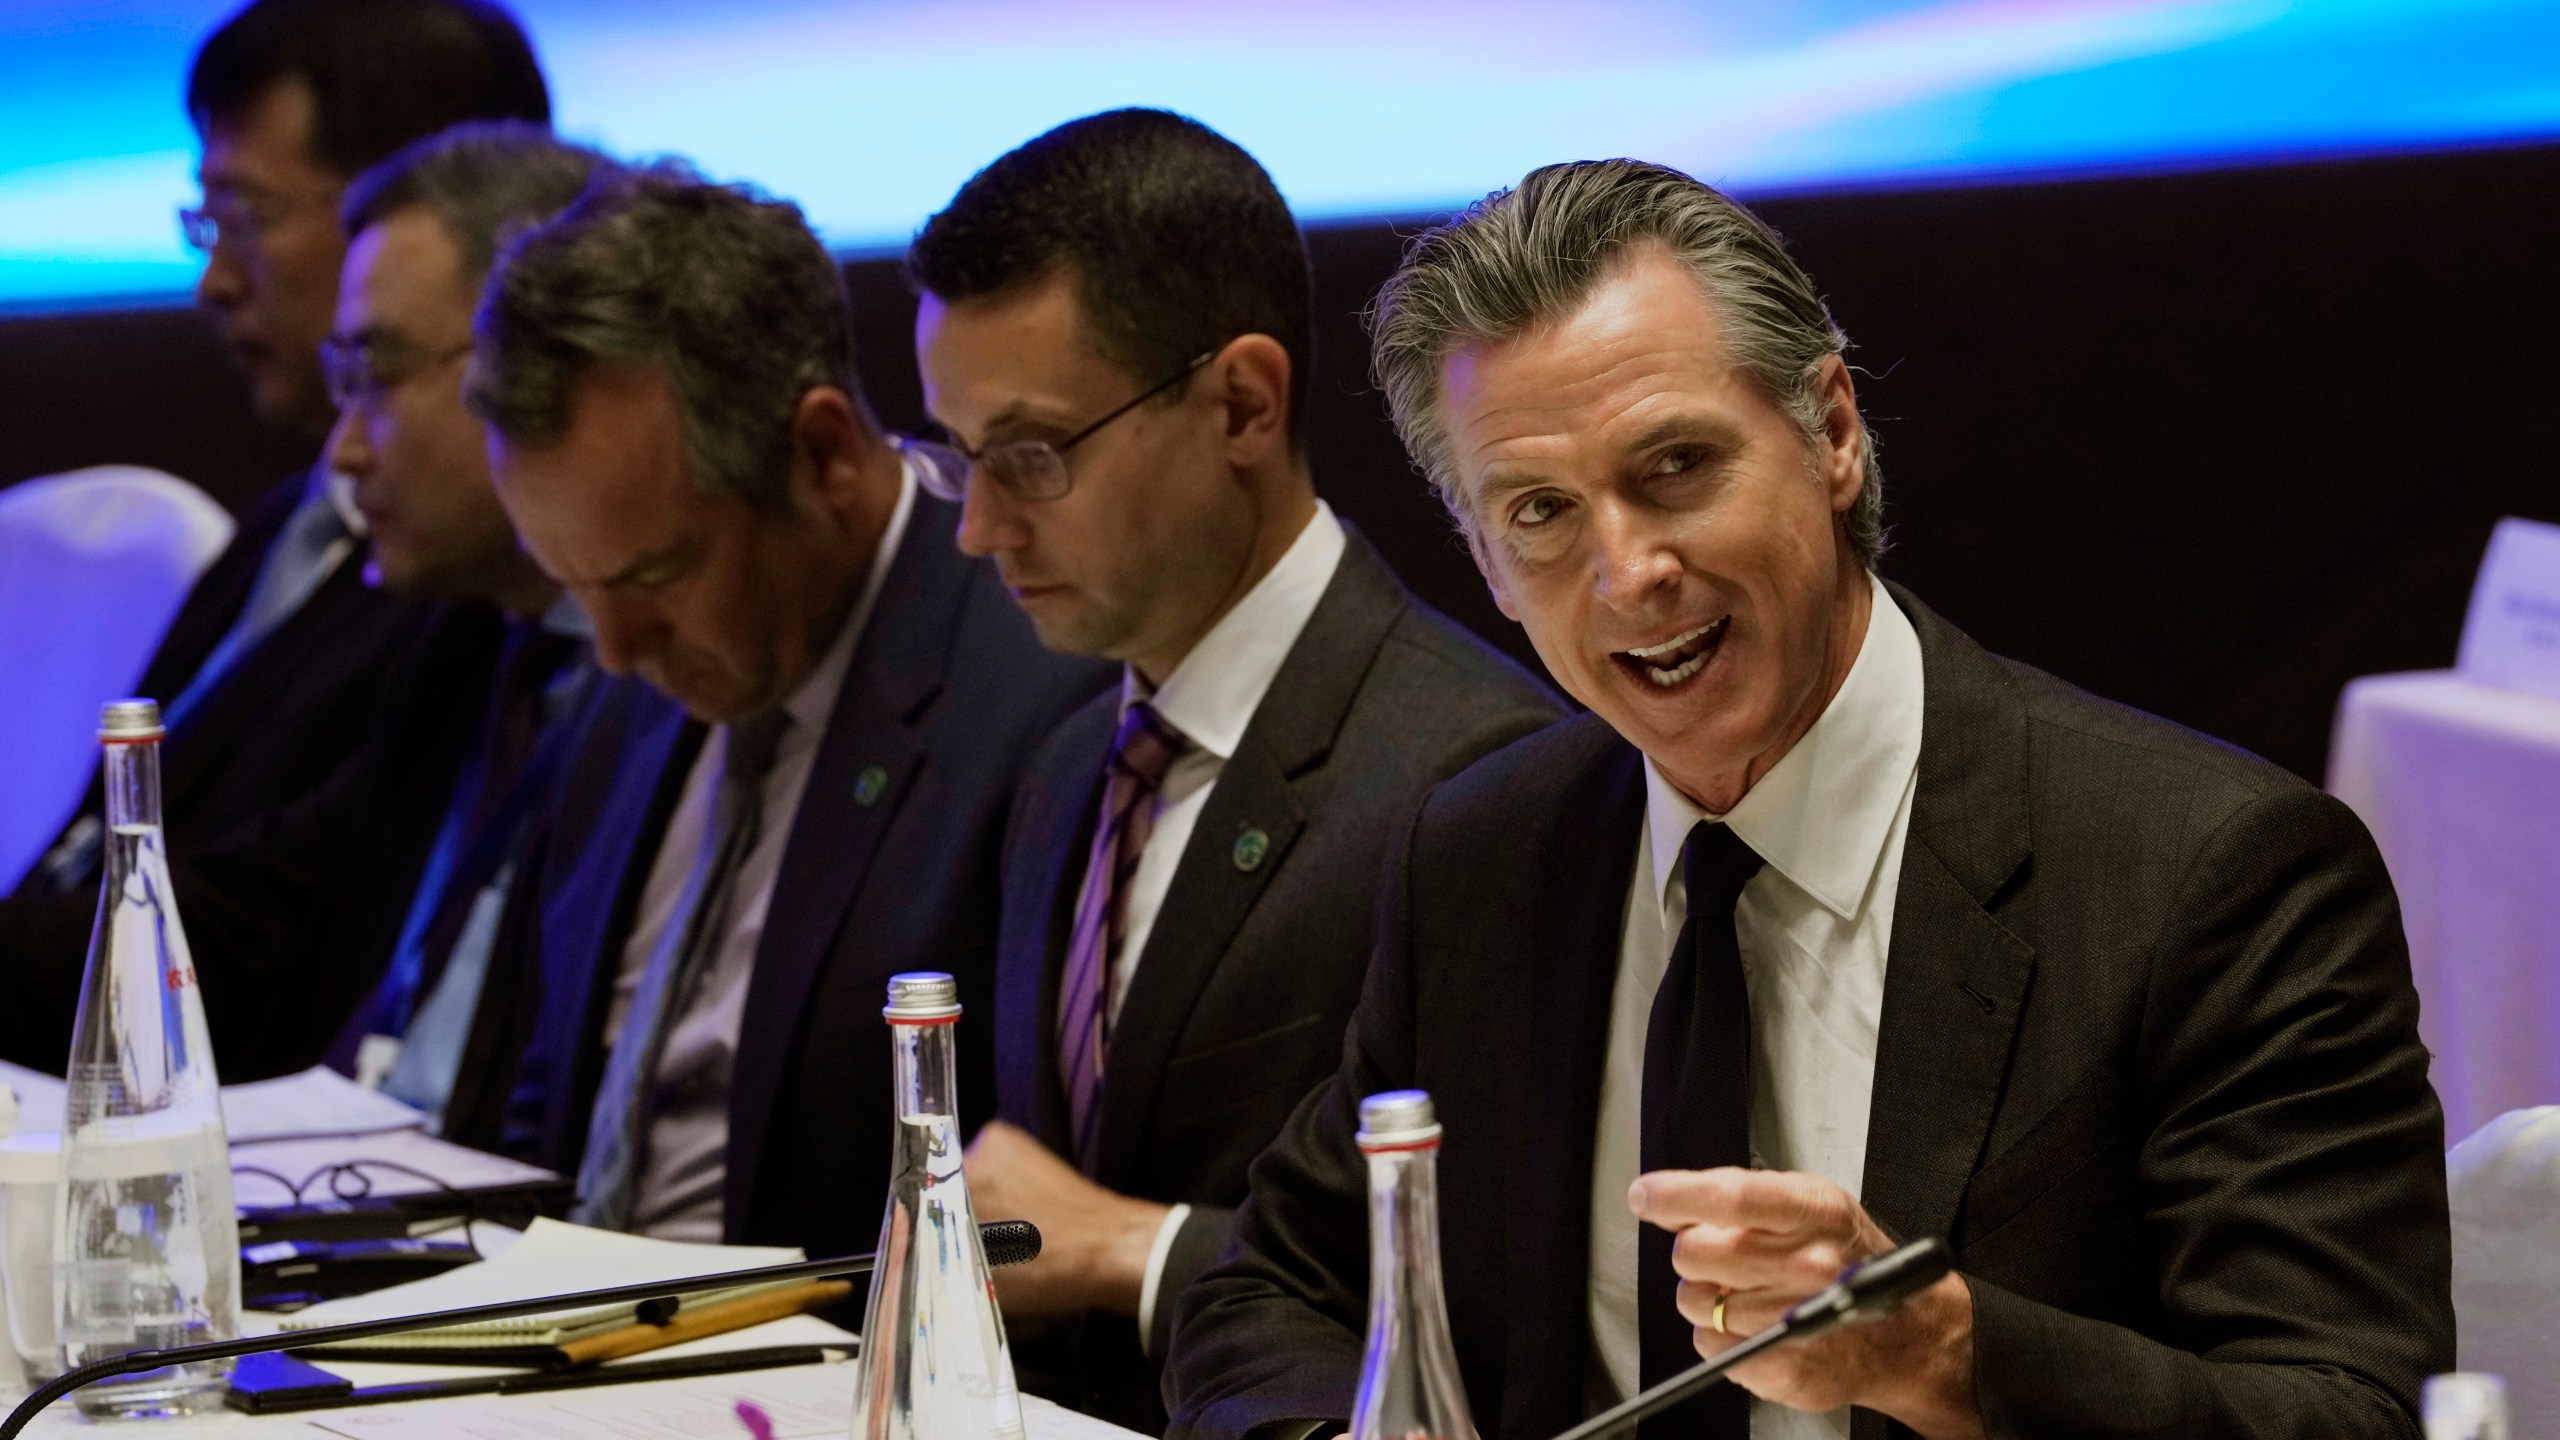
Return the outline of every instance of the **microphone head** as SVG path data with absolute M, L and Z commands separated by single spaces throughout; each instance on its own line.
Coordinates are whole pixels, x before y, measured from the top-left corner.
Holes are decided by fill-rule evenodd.
M 1849 1318 L 1864 1318 L 1884 1314 L 1946 1275 L 1952 1269 L 1952 1256 L 1947 1246 L 1935 1237 L 1927 1237 L 1853 1266 L 1843 1273 L 1839 1282 L 1849 1293 Z
M 993 1266 L 1007 1266 L 1025 1263 L 1037 1257 L 1041 1251 L 1042 1239 L 1035 1225 L 1027 1221 L 1010 1220 L 984 1223 L 981 1227 L 981 1238 L 988 1262 Z

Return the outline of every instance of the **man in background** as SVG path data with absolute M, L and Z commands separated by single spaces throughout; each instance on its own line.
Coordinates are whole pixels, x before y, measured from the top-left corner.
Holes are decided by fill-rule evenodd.
M 1377 872 L 1406 816 L 1432 784 L 1559 713 L 1551 693 L 1491 647 L 1422 604 L 1317 495 L 1305 444 L 1312 324 L 1307 260 L 1292 216 L 1262 167 L 1232 142 L 1179 115 L 1126 109 L 1071 122 L 996 160 L 920 233 L 908 265 L 923 295 L 916 336 L 930 410 L 971 451 L 960 545 L 989 558 L 1049 647 L 1119 661 L 1119 686 L 1085 706 L 1043 746 L 1009 841 L 997 1031 L 1002 1119 L 976 1136 L 967 1167 L 982 1214 L 1037 1222 L 1044 1253 L 995 1277 L 1027 1385 L 1129 1427 L 1160 1429 L 1157 1370 L 1178 1295 L 1223 1250 L 1250 1162 L 1333 1063 L 1358 987 Z
M 994 1042 L 988 1022 L 1001 834 L 1025 754 L 1106 679 L 1097 666 L 1047 654 L 988 569 L 954 548 L 958 512 L 919 484 L 932 456 L 883 432 L 860 395 L 840 271 L 795 207 L 663 166 L 602 187 L 509 250 L 483 302 L 469 396 L 492 430 L 497 491 L 529 551 L 592 617 L 599 662 L 615 676 L 584 711 L 556 793 L 510 896 L 501 942 L 519 990 L 483 994 L 484 1054 L 523 1056 L 507 1115 L 447 1113 L 447 1134 L 520 1152 L 578 1179 L 580 1222 L 679 1240 L 793 1244 L 821 1254 L 861 1250 L 875 1241 L 894 1134 L 885 982 L 900 971 L 952 972 L 968 1011 L 961 1042 L 963 1118 L 984 1118 Z
M 502 240 L 557 213 L 614 166 L 597 152 L 560 141 L 539 125 L 496 122 L 461 125 L 404 149 L 350 186 L 341 215 L 350 239 L 325 366 L 341 412 L 327 454 L 366 522 L 368 545 L 385 588 L 457 601 L 439 628 L 502 624 L 495 667 L 459 770 L 438 800 L 443 817 L 423 855 L 410 837 L 382 838 L 369 821 L 422 779 L 414 753 L 433 744 L 397 713 L 382 728 L 360 806 L 339 807 L 338 843 L 361 855 L 334 896 L 342 927 L 334 963 L 299 966 L 301 985 L 273 987 L 269 1021 L 320 1039 L 343 1027 L 333 1059 L 439 1122 L 458 1078 L 520 835 L 537 810 L 565 745 L 568 717 L 594 674 L 584 615 L 521 549 L 491 486 L 485 427 L 464 407 L 462 385 L 474 311 Z
M 243 373 L 260 416 L 320 439 L 333 415 L 320 364 L 346 244 L 336 210 L 349 179 L 402 146 L 467 118 L 548 122 L 549 97 L 527 40 L 508 14 L 483 0 L 258 0 L 218 27 L 196 54 L 186 106 L 202 142 L 203 204 L 181 213 L 188 237 L 207 257 L 196 295 Z M 325 458 L 253 503 L 230 546 L 191 591 L 136 688 L 163 703 L 165 828 L 173 858 L 268 848 L 277 816 L 347 780 L 399 686 L 396 671 L 423 642 L 431 616 L 425 599 L 384 594 L 366 584 L 364 552 L 343 496 L 332 495 Z M 96 901 L 102 801 L 94 780 L 87 798 L 0 909 L 0 956 L 17 988 L 0 1030 L 0 1056 L 52 1069 L 61 1063 Z M 226 1001 L 235 955 L 199 940 L 196 959 L 228 1074 L 241 1078 L 270 1068 L 254 1004 Z M 467 687 L 429 686 L 423 698 L 447 710 L 410 715 L 434 750 L 411 760 L 430 771 L 453 763 L 478 719 L 479 697 Z M 433 784 L 369 819 L 389 844 L 405 837 L 421 846 L 439 822 L 445 793 Z

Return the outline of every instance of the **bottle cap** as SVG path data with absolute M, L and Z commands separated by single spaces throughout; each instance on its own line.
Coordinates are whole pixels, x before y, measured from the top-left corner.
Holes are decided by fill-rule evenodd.
M 105 743 L 132 743 L 159 740 L 164 732 L 159 706 L 154 699 L 135 698 L 108 702 L 102 708 L 98 738 Z
M 1365 1151 L 1394 1150 L 1436 1146 L 1442 1133 L 1430 1095 L 1421 1090 L 1404 1090 L 1371 1095 L 1360 1102 L 1358 1142 Z
M 932 972 L 914 972 L 892 976 L 888 983 L 889 1004 L 882 1013 L 893 1023 L 919 1023 L 955 1019 L 961 1012 L 955 979 L 948 974 Z

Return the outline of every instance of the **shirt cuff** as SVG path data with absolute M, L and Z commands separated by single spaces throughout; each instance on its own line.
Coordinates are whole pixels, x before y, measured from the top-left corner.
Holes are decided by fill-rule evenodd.
M 1175 1240 L 1193 1208 L 1188 1204 L 1175 1204 L 1162 1222 L 1148 1258 L 1139 1301 L 1137 1323 L 1142 1352 L 1152 1359 L 1153 1314 L 1158 1298 L 1163 1269 Z

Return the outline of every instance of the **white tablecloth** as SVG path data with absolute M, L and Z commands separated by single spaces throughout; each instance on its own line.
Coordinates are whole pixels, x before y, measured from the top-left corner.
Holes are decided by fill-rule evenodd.
M 2504 1111 L 2560 1101 L 2560 701 L 2492 689 L 2448 671 L 2373 676 L 2353 682 L 2342 696 L 2327 787 L 2359 813 L 2375 835 L 2400 895 L 2422 1008 L 2421 1032 L 2433 1056 L 2432 1078 L 2446 1111 L 2448 1141 L 2459 1140 Z

